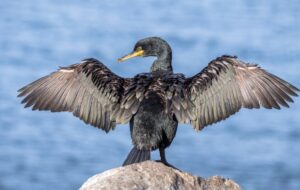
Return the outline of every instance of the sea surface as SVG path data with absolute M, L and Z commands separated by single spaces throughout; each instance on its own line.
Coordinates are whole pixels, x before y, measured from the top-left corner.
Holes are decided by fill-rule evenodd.
M 130 52 L 138 39 L 150 36 L 160 36 L 169 42 L 173 50 L 173 63 L 175 72 L 181 72 L 189 76 L 196 74 L 211 60 L 223 54 L 236 55 L 247 62 L 257 63 L 265 69 L 300 87 L 300 0 L 274 0 L 270 1 L 252 0 L 205 0 L 201 1 L 151 0 L 114 1 L 102 0 L 68 0 L 64 1 L 54 0 L 1 0 L 0 7 L 0 190 L 38 190 L 61 189 L 67 190 L 78 189 L 84 181 L 93 175 L 121 165 L 132 146 L 128 126 L 122 124 L 109 134 L 87 125 L 69 113 L 38 112 L 23 108 L 17 95 L 17 90 L 36 79 L 56 70 L 60 66 L 76 63 L 85 58 L 92 57 L 99 59 L 114 72 L 123 77 L 131 77 L 138 73 L 148 71 L 154 58 L 137 58 L 120 64 L 116 59 Z M 175 139 L 171 147 L 167 149 L 167 158 L 170 163 L 182 170 L 204 177 L 218 175 L 233 179 L 246 190 L 300 190 L 300 98 L 295 98 L 295 103 L 281 110 L 242 110 L 225 121 L 206 128 L 197 134 L 190 125 L 180 125 Z M 152 159 L 159 159 L 158 152 L 153 152 Z

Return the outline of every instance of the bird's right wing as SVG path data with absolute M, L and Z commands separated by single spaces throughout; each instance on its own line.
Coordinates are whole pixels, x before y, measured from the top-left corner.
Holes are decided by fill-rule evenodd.
M 293 102 L 290 96 L 297 96 L 296 91 L 300 90 L 287 82 L 257 66 L 252 64 L 247 64 L 235 57 L 227 56 L 222 56 L 210 62 L 208 66 L 195 76 L 186 79 L 186 90 L 189 95 L 189 99 L 194 105 L 190 110 L 194 115 L 194 117 L 189 119 L 195 129 L 199 130 L 206 126 L 225 119 L 234 114 L 243 107 L 249 109 L 262 107 L 270 109 L 273 108 L 280 109 L 280 106 L 288 107 L 287 102 Z
M 130 80 L 118 76 L 112 72 L 102 63 L 95 59 L 84 59 L 81 63 L 61 68 L 57 71 L 39 79 L 24 87 L 19 90 L 19 96 L 26 96 L 21 103 L 25 103 L 25 107 L 32 107 L 33 110 L 49 110 L 52 112 L 56 112 L 67 111 L 72 112 L 74 116 L 78 117 L 86 123 L 102 129 L 107 132 L 115 127 L 117 123 L 127 123 L 134 113 L 130 108 L 121 107 L 120 103 L 124 92 Z

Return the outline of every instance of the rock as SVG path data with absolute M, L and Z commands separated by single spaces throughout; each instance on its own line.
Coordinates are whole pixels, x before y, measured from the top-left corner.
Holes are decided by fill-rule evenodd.
M 217 190 L 242 190 L 234 181 L 217 176 L 214 176 L 207 179 L 200 177 L 194 176 L 190 174 L 168 167 L 163 164 L 159 162 L 151 161 L 146 161 L 144 162 L 130 165 L 109 170 L 99 174 L 97 174 L 87 180 L 82 186 L 79 190 L 114 190 L 123 189 L 137 190 L 152 189 L 175 190 L 180 189 Z

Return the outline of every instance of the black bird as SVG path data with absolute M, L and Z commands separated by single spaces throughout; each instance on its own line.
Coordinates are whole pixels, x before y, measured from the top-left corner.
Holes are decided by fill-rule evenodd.
M 273 108 L 280 109 L 281 106 L 288 107 L 287 102 L 293 102 L 290 96 L 297 96 L 297 88 L 285 81 L 253 64 L 248 64 L 232 56 L 224 55 L 213 60 L 201 72 L 189 78 L 179 73 L 173 73 L 172 66 L 172 51 L 167 42 L 157 37 L 149 37 L 136 42 L 133 52 L 118 60 L 120 61 L 139 56 L 153 56 L 157 58 L 151 67 L 150 72 L 139 74 L 132 78 L 123 78 L 113 73 L 102 63 L 94 58 L 86 59 L 77 64 L 70 65 L 37 80 L 19 90 L 19 96 L 25 96 L 22 102 L 27 107 L 32 106 L 32 110 L 48 110 L 54 112 L 69 111 L 86 123 L 104 130 L 108 132 L 116 127 L 116 124 L 124 124 L 129 122 L 132 140 L 134 146 L 123 165 L 149 160 L 151 150 L 159 149 L 162 162 L 167 163 L 164 150 L 171 144 L 176 132 L 178 123 L 191 123 L 194 129 L 200 130 L 209 125 L 225 119 L 237 112 L 242 108 Z

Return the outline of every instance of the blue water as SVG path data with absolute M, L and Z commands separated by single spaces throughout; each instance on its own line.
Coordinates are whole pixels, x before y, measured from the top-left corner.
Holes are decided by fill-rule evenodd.
M 240 59 L 260 64 L 264 68 L 300 87 L 299 73 L 300 69 L 300 2 L 296 0 L 275 0 L 271 1 L 249 0 L 173 1 L 175 0 L 125 1 L 69 0 L 65 1 L 51 0 L 38 1 L 2 0 L 0 4 L 0 153 L 0 190 L 33 189 L 41 190 L 48 189 L 78 189 L 87 178 L 95 174 L 121 165 L 131 147 L 131 143 L 128 126 L 124 125 L 109 134 L 85 124 L 68 113 L 33 112 L 29 109 L 24 109 L 16 95 L 20 87 L 63 66 L 78 62 L 83 58 L 94 57 L 102 61 L 115 72 L 124 77 L 129 77 L 141 72 L 148 71 L 153 58 L 138 58 L 118 65 L 116 59 L 132 50 L 134 44 L 138 39 L 148 36 L 161 36 L 169 42 L 173 49 L 175 71 L 191 76 L 200 71 L 212 59 L 223 54 L 238 55 Z M 182 170 L 205 177 L 219 175 L 234 179 L 246 190 L 268 189 L 279 190 L 283 189 L 300 190 L 300 98 L 296 98 L 290 109 L 274 110 L 243 110 L 226 121 L 206 128 L 199 133 L 194 132 L 191 126 L 185 125 L 180 126 L 174 142 L 167 152 L 168 161 Z M 153 159 L 158 159 L 158 153 L 154 153 Z

